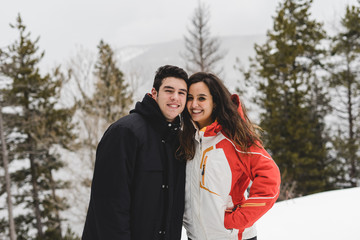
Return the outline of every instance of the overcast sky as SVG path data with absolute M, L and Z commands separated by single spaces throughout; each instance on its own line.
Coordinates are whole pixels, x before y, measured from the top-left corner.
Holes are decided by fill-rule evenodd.
M 101 38 L 116 48 L 132 45 L 142 45 L 165 42 L 183 38 L 198 1 L 194 0 L 63 0 L 1 0 L 0 13 L 0 48 L 9 45 L 16 37 L 17 32 L 9 27 L 9 23 L 14 23 L 18 12 L 22 17 L 25 24 L 31 32 L 33 37 L 40 36 L 40 48 L 46 52 L 45 59 L 61 63 L 66 60 L 78 46 L 83 46 L 88 49 L 96 50 L 96 46 Z M 214 36 L 249 35 L 264 34 L 272 27 L 272 18 L 280 0 L 206 0 L 210 8 L 211 14 L 211 31 Z M 356 4 L 358 0 L 314 0 L 312 11 L 315 17 L 326 24 L 328 29 L 343 15 L 346 4 Z

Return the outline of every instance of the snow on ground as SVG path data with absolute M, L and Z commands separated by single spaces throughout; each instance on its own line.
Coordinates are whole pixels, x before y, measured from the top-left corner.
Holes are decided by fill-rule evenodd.
M 329 240 L 349 239 L 354 240 L 360 240 L 360 187 L 348 189 L 331 191 L 315 194 L 276 203 L 273 208 L 262 217 L 257 223 L 258 239 L 261 240 L 315 240 L 320 240 L 324 239 Z M 183 231 L 182 240 L 187 240 L 185 231 Z

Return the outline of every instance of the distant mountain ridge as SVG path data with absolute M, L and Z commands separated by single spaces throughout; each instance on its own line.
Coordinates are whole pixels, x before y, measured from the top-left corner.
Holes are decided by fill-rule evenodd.
M 181 39 L 173 41 L 149 45 L 131 46 L 115 49 L 116 57 L 120 64 L 120 68 L 125 74 L 125 78 L 130 80 L 134 93 L 134 98 L 136 101 L 141 99 L 145 93 L 151 90 L 153 80 L 156 69 L 160 66 L 168 64 L 185 68 L 185 60 L 181 57 L 181 53 L 185 52 L 184 41 Z M 221 50 L 226 52 L 224 59 L 218 65 L 224 69 L 221 76 L 225 83 L 230 89 L 234 89 L 237 85 L 237 81 L 240 77 L 240 73 L 233 68 L 236 64 L 236 59 L 239 58 L 243 66 L 248 66 L 248 59 L 250 56 L 254 56 L 254 43 L 261 44 L 265 41 L 265 35 L 252 35 L 250 36 L 233 36 L 219 37 L 221 44 Z

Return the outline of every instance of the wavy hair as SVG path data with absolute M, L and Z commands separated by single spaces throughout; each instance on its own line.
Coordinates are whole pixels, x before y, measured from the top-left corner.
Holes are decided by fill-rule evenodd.
M 230 93 L 219 78 L 212 73 L 198 72 L 189 77 L 188 84 L 188 88 L 189 90 L 191 85 L 200 82 L 205 83 L 208 88 L 212 96 L 215 107 L 212 113 L 212 118 L 220 124 L 226 136 L 234 142 L 241 150 L 246 151 L 254 144 L 258 145 L 262 143 L 259 135 L 256 130 L 260 128 L 253 124 L 247 116 L 245 108 L 242 103 L 243 116 L 240 116 L 237 110 L 238 106 L 232 101 Z M 183 121 L 183 129 L 180 134 L 180 146 L 178 149 L 176 154 L 179 159 L 183 159 L 190 160 L 194 158 L 195 152 L 195 146 L 194 137 L 196 130 L 191 120 L 191 117 L 186 107 L 182 115 Z

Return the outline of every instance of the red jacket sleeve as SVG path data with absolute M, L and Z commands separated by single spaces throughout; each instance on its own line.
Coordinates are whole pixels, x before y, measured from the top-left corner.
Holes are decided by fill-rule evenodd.
M 225 213 L 225 217 L 224 224 L 227 229 L 239 229 L 241 233 L 246 228 L 251 226 L 273 206 L 279 195 L 280 181 L 280 171 L 276 164 L 264 148 L 254 145 L 249 148 L 247 153 L 236 149 L 237 155 L 241 163 L 242 169 L 245 173 L 253 182 L 251 186 L 249 198 L 236 207 L 234 211 Z

